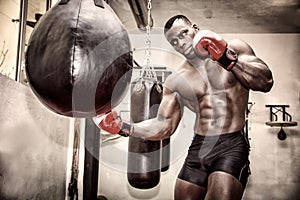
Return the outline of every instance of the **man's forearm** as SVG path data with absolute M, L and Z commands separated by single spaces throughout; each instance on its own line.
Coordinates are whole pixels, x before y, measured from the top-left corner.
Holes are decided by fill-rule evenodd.
M 150 140 L 159 140 L 164 139 L 170 137 L 171 133 L 171 129 L 167 120 L 159 120 L 158 118 L 155 118 L 147 120 L 141 122 L 132 124 L 133 128 L 134 126 L 134 131 L 132 135 L 132 136 Z
M 256 57 L 252 58 L 243 59 L 243 56 L 240 56 L 237 62 L 231 71 L 246 89 L 250 89 L 256 91 L 268 92 L 272 88 L 273 82 L 272 73 L 263 61 Z

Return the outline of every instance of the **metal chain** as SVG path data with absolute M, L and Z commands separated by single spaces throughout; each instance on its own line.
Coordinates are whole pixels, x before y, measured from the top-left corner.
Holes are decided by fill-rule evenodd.
M 150 33 L 152 32 L 150 32 L 151 26 L 150 28 L 151 24 L 151 10 L 152 6 L 151 4 L 151 0 L 148 0 L 147 11 L 148 9 L 147 15 L 148 13 L 147 18 L 146 35 L 146 44 L 147 48 L 146 53 L 146 63 L 148 67 L 151 61 L 151 50 L 150 52 L 151 46 L 151 37 Z
M 153 78 L 156 80 L 157 80 L 157 76 L 153 68 L 150 63 L 151 63 L 151 33 L 150 35 L 151 29 L 151 13 L 152 5 L 151 0 L 148 0 L 147 9 L 148 11 L 146 31 L 146 51 L 145 53 L 146 65 L 143 69 L 142 74 L 143 77 L 152 78 Z

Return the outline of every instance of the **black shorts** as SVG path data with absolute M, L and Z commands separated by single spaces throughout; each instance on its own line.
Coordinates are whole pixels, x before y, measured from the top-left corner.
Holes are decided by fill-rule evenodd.
M 207 188 L 208 181 L 208 177 L 212 172 L 219 171 L 225 172 L 232 175 L 239 180 L 244 188 L 245 188 L 250 171 L 249 166 L 249 159 L 248 159 L 250 147 L 249 144 L 248 139 L 244 137 L 242 131 L 238 131 L 233 133 L 223 134 L 216 136 L 203 136 L 196 134 L 195 135 L 191 145 L 189 148 L 188 153 L 183 166 L 178 176 L 178 178 L 198 185 Z

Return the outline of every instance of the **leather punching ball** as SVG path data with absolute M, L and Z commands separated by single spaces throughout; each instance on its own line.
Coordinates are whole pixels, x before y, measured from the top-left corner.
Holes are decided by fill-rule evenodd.
M 132 66 L 132 59 L 130 41 L 126 30 L 117 16 L 107 3 L 102 0 L 60 0 L 56 5 L 46 12 L 36 25 L 31 35 L 26 53 L 26 72 L 29 84 L 31 88 L 40 101 L 49 109 L 61 115 L 73 117 L 93 117 L 111 110 L 111 108 L 119 104 L 127 92 L 131 80 Z
M 127 176 L 129 184 L 132 186 L 139 189 L 147 189 L 155 187 L 159 183 L 160 179 L 161 145 L 161 141 L 150 141 L 135 137 L 129 137 L 128 156 L 128 169 Z M 131 120 L 136 123 L 144 120 L 156 117 L 159 105 L 161 101 L 162 95 L 162 85 L 153 80 L 141 78 L 136 80 L 131 83 Z

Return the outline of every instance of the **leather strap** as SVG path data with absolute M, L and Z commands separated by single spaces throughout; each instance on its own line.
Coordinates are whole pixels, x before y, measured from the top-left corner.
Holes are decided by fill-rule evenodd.
M 60 0 L 59 5 L 63 5 L 68 3 L 70 1 L 68 0 Z
M 104 9 L 104 5 L 103 0 L 94 0 L 95 6 L 96 6 L 100 7 Z
M 103 0 L 94 0 L 94 2 L 95 6 L 96 6 L 100 7 L 104 9 L 104 5 Z M 63 5 L 67 4 L 70 0 L 60 0 L 59 5 Z

